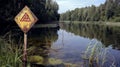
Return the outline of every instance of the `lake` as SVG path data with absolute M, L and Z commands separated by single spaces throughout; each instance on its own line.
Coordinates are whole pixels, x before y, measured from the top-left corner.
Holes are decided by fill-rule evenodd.
M 29 31 L 28 36 L 28 47 L 27 45 L 28 50 L 27 52 L 28 58 L 28 62 L 31 67 L 38 67 L 42 66 L 47 67 L 85 67 L 108 67 L 112 66 L 113 67 L 120 67 L 120 27 L 118 26 L 101 25 L 97 24 L 92 24 L 78 23 L 66 22 L 68 23 L 62 22 L 58 24 L 60 24 L 60 28 L 48 28 L 50 27 L 44 28 L 45 27 L 39 28 L 33 28 Z M 4 35 L 4 37 L 7 41 L 9 44 L 8 40 L 12 41 L 17 44 L 23 44 L 23 34 L 18 28 L 16 29 L 12 29 L 9 34 Z

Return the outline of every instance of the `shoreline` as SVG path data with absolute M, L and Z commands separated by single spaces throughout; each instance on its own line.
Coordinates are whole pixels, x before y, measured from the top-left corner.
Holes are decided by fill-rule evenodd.
M 83 21 L 59 21 L 59 23 L 77 23 L 90 24 L 97 24 L 101 25 L 114 26 L 119 26 L 120 28 L 120 22 L 105 22 L 97 21 L 99 22 L 93 21 L 94 22 L 90 21 L 91 22 L 87 21 L 89 22 Z

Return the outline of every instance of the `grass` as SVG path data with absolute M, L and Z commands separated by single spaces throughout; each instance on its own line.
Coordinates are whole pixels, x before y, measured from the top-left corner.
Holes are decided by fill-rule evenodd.
M 22 54 L 22 47 L 17 45 L 18 44 L 13 44 L 15 45 L 7 43 L 2 39 L 0 39 L 0 66 L 3 67 L 22 67 L 21 64 L 22 66 L 21 56 L 22 58 L 21 52 Z
M 110 57 L 110 53 L 108 49 L 109 48 L 107 48 L 103 45 L 101 44 L 103 43 L 97 42 L 91 42 L 88 46 L 82 57 L 84 60 L 88 60 L 88 66 L 91 67 L 97 67 L 95 66 L 100 67 L 104 67 L 107 62 L 110 62 L 109 59 L 114 59 L 113 55 L 112 57 L 108 59 L 108 54 Z M 112 64 L 108 66 L 111 66 L 114 67 L 112 66 L 116 67 L 114 63 L 115 61 L 115 60 L 110 63 Z

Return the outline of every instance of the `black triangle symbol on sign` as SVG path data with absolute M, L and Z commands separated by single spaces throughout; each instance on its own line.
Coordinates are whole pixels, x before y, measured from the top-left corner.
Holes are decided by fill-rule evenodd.
M 20 21 L 23 22 L 31 22 L 31 21 L 29 16 L 26 12 L 21 19 Z

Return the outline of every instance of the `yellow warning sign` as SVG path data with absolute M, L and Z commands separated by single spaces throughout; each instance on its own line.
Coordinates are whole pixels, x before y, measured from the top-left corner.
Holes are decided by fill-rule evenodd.
M 27 33 L 30 29 L 37 21 L 38 19 L 37 18 L 30 9 L 26 6 L 25 6 L 15 18 L 14 20 L 15 20 L 18 25 L 24 33 Z

